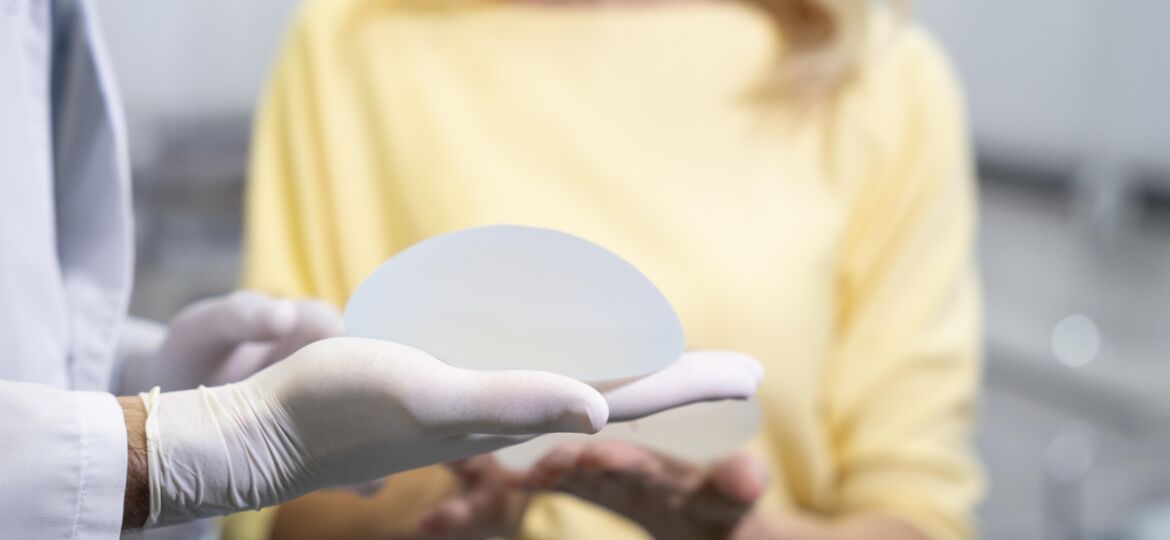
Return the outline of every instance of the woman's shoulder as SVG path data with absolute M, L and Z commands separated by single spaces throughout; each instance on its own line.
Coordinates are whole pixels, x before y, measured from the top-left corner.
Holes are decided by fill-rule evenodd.
M 848 158 L 839 186 L 854 194 L 875 193 L 911 193 L 919 186 L 911 185 L 921 179 L 905 170 L 907 164 L 919 162 L 925 155 L 935 159 L 965 159 L 969 145 L 964 100 L 958 78 L 943 47 L 929 31 L 912 20 L 900 19 L 886 11 L 874 16 L 860 61 L 852 77 L 839 90 L 833 100 L 834 146 Z
M 903 124 L 913 116 L 947 113 L 948 118 L 962 110 L 962 91 L 950 59 L 942 46 L 930 32 L 915 21 L 901 18 L 880 8 L 872 19 L 853 79 L 847 82 L 842 92 L 842 99 L 865 102 L 865 109 L 884 117 L 883 120 L 895 120 Z

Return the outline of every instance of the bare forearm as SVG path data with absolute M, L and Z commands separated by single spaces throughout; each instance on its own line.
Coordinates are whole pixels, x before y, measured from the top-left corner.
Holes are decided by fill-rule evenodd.
M 142 400 L 137 397 L 119 397 L 118 401 L 122 408 L 126 425 L 128 455 L 122 526 L 123 530 L 138 529 L 144 525 L 149 514 L 149 493 L 145 425 L 147 415 Z

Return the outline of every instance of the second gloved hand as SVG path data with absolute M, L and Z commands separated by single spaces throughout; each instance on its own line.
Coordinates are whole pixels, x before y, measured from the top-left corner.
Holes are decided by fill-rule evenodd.
M 539 434 L 554 432 L 595 432 L 605 425 L 609 412 L 605 398 L 591 386 L 568 377 L 542 372 L 477 372 L 452 367 L 417 349 L 393 343 L 355 338 L 333 338 L 315 343 L 240 383 L 164 394 L 144 394 L 149 415 L 147 425 L 151 504 L 150 527 L 273 505 L 321 488 L 357 483 L 407 469 L 464 458 L 502 448 Z
M 164 391 L 191 389 L 203 384 L 211 386 L 239 381 L 315 341 L 342 335 L 344 330 L 341 316 L 332 306 L 317 300 L 293 300 L 277 298 L 253 291 L 241 290 L 228 295 L 209 298 L 193 303 L 179 312 L 164 331 L 156 325 L 151 331 L 138 331 L 139 336 L 126 348 L 121 391 L 131 394 L 158 386 Z

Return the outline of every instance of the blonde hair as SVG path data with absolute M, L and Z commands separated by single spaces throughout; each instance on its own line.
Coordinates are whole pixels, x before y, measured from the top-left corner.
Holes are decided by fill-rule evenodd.
M 768 86 L 769 93 L 776 91 L 786 94 L 813 95 L 822 94 L 834 88 L 847 79 L 862 59 L 868 35 L 869 20 L 875 5 L 869 0 L 746 0 L 765 11 L 774 22 L 784 46 L 784 54 L 778 76 Z M 906 10 L 906 0 L 887 0 L 900 15 Z

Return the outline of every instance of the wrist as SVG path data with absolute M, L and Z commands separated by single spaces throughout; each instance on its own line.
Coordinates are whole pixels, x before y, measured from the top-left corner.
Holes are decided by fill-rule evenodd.
M 147 447 L 145 425 L 147 414 L 140 397 L 118 397 L 125 421 L 127 438 L 127 465 L 122 527 L 124 530 L 142 528 L 149 514 L 149 494 L 147 456 Z
M 152 394 L 155 398 L 144 400 L 148 411 L 147 434 L 147 457 L 149 488 L 149 527 L 161 527 L 279 504 L 321 486 L 313 485 L 299 446 L 284 422 L 276 419 L 276 406 L 266 401 L 248 381 L 217 387 Z

